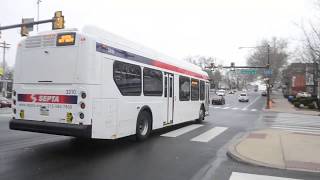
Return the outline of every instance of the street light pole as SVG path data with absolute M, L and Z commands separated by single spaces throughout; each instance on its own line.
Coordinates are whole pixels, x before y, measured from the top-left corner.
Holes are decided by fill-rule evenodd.
M 39 21 L 39 8 L 40 4 L 42 1 L 41 0 L 37 0 L 37 21 Z M 39 26 L 37 23 L 37 31 L 38 33 L 39 29 L 38 26 Z
M 267 100 L 266 109 L 270 109 L 270 78 L 268 78 L 267 83 Z M 268 67 L 268 71 L 270 71 L 270 46 L 271 45 L 267 44 L 267 62 L 268 66 L 266 67 Z

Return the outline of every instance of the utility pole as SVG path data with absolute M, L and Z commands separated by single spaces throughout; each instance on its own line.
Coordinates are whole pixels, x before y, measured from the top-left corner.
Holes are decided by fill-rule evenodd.
M 7 82 L 5 82 L 5 61 L 6 49 L 9 49 L 10 44 L 9 44 L 4 41 L 5 42 L 0 43 L 0 48 L 3 48 L 3 60 L 2 65 L 3 63 L 2 67 L 3 65 L 3 70 L 2 74 L 3 72 L 2 78 L 3 82 L 2 89 L 3 96 L 6 96 L 6 92 Z
M 3 60 L 2 64 L 3 68 L 3 74 L 2 79 L 4 79 L 5 69 L 5 61 L 6 49 L 9 49 L 10 44 L 9 44 L 4 41 L 5 42 L 1 42 L 0 44 L 0 48 L 3 48 Z

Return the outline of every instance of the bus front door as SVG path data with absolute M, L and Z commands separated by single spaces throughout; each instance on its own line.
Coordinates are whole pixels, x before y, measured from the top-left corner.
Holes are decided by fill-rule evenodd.
M 164 97 L 166 102 L 165 119 L 163 123 L 165 125 L 173 124 L 173 120 L 174 106 L 174 75 L 169 73 L 165 73 L 164 84 L 164 90 L 165 88 Z

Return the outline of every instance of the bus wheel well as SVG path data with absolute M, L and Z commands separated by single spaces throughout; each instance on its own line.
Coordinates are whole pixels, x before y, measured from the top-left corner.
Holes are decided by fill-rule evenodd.
M 148 112 L 151 116 L 151 129 L 153 126 L 153 117 L 152 112 L 149 106 L 143 106 L 140 111 L 139 114 L 144 111 Z

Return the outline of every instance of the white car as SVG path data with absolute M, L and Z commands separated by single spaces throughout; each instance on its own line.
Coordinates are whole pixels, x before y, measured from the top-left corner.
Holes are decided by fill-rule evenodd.
M 296 97 L 311 97 L 311 94 L 307 92 L 301 92 L 297 93 Z
M 219 90 L 215 92 L 217 93 L 216 94 L 219 96 L 225 96 L 225 90 Z
M 238 98 L 238 101 L 241 102 L 249 102 L 249 98 L 247 94 L 245 93 L 241 93 Z

